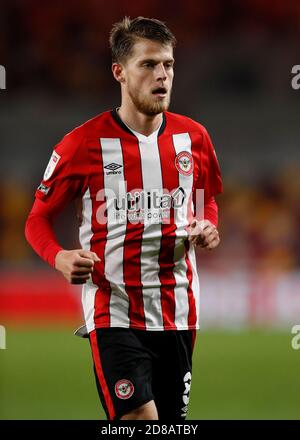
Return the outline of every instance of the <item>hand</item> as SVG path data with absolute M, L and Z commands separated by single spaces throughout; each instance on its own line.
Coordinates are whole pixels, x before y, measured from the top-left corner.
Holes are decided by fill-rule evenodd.
M 91 278 L 91 274 L 94 268 L 94 264 L 101 261 L 97 254 L 93 252 L 80 249 L 75 250 L 62 250 L 58 252 L 55 258 L 55 268 L 62 273 L 69 283 L 74 284 L 84 284 L 87 280 Z
M 191 244 L 197 245 L 208 250 L 211 250 L 218 246 L 220 242 L 219 234 L 217 228 L 208 220 L 204 220 L 200 221 L 193 219 L 190 225 L 190 229 L 189 240 Z

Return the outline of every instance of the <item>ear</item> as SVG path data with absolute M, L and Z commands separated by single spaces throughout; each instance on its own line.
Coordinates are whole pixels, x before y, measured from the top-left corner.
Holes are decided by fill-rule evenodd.
M 112 72 L 115 79 L 120 83 L 125 81 L 124 68 L 122 64 L 118 63 L 113 63 L 112 66 Z

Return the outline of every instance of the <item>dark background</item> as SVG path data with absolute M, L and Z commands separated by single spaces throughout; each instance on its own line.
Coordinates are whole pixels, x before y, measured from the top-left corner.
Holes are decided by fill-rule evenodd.
M 220 199 L 221 211 L 220 227 L 223 232 L 223 245 L 217 255 L 223 259 L 223 252 L 246 263 L 268 265 L 281 269 L 295 269 L 300 259 L 299 209 L 298 198 L 300 191 L 299 172 L 300 154 L 298 146 L 299 130 L 299 92 L 291 88 L 292 66 L 299 63 L 300 6 L 298 1 L 186 1 L 139 1 L 135 6 L 132 2 L 80 1 L 63 2 L 51 1 L 1 1 L 0 30 L 0 59 L 7 71 L 7 91 L 1 91 L 0 135 L 1 149 L 0 181 L 2 237 L 0 244 L 0 257 L 3 264 L 12 264 L 30 260 L 39 263 L 23 240 L 23 226 L 24 216 L 31 203 L 33 192 L 39 183 L 53 147 L 64 134 L 91 117 L 120 103 L 119 86 L 111 75 L 108 37 L 112 23 L 127 15 L 134 17 L 140 14 L 165 20 L 178 39 L 173 97 L 170 110 L 191 116 L 205 125 L 213 139 L 222 169 L 225 186 L 224 196 Z M 235 247 L 232 232 L 242 239 L 238 251 Z M 15 236 L 19 238 L 18 253 L 11 243 Z M 65 239 L 69 245 L 70 233 Z
M 292 67 L 300 63 L 300 4 L 297 0 L 159 1 L 72 1 L 0 0 L 0 64 L 6 67 L 6 90 L 0 90 L 0 141 L 1 149 L 0 172 L 0 274 L 2 278 L 0 301 L 0 323 L 5 325 L 13 347 L 5 352 L 2 391 L 2 417 L 15 418 L 22 417 L 24 407 L 20 395 L 30 393 L 20 375 L 20 364 L 29 374 L 41 360 L 36 351 L 30 351 L 25 341 L 37 343 L 35 330 L 26 338 L 28 328 L 51 324 L 50 333 L 58 326 L 67 327 L 67 333 L 61 333 L 69 341 L 69 327 L 81 320 L 79 293 L 72 290 L 61 277 L 36 256 L 24 239 L 24 223 L 53 147 L 66 133 L 93 116 L 120 104 L 119 86 L 112 77 L 108 37 L 112 24 L 127 15 L 132 18 L 141 15 L 164 20 L 177 37 L 175 77 L 170 110 L 193 117 L 207 128 L 215 145 L 224 180 L 224 194 L 219 197 L 221 246 L 211 254 L 198 252 L 198 265 L 202 281 L 202 307 L 203 345 L 208 337 L 207 352 L 199 350 L 199 366 L 204 365 L 203 379 L 221 362 L 227 366 L 228 375 L 206 382 L 199 384 L 199 403 L 195 393 L 192 417 L 201 417 L 296 417 L 300 414 L 299 379 L 300 352 L 291 350 L 291 327 L 300 322 L 300 187 L 299 110 L 300 91 L 292 88 Z M 38 391 L 33 392 L 26 417 L 73 417 L 77 410 L 67 404 L 58 413 L 57 404 L 62 398 L 57 389 L 52 401 L 45 394 L 44 401 Z M 65 248 L 78 247 L 76 225 L 72 207 L 57 222 L 57 233 Z M 96 417 L 95 412 L 81 409 L 76 417 Z M 236 368 L 240 391 L 235 390 L 231 372 Z M 61 352 L 53 354 L 53 359 L 62 359 L 64 347 Z M 283 403 L 275 397 L 278 392 L 286 397 Z M 48 346 L 57 347 L 54 336 Z M 73 354 L 65 360 L 67 370 Z M 74 351 L 74 364 L 78 348 L 76 340 Z M 73 375 L 78 380 L 82 366 Z M 23 366 L 24 357 L 33 361 Z M 227 336 L 231 330 L 238 340 Z M 92 402 L 89 393 L 85 401 Z

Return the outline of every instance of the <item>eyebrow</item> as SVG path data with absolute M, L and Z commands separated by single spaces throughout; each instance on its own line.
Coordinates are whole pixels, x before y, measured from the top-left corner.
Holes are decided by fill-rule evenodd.
M 156 64 L 160 62 L 160 61 L 154 59 L 148 58 L 150 59 L 144 59 L 139 62 L 144 63 L 152 63 Z M 164 63 L 172 62 L 173 63 L 175 62 L 174 58 L 171 58 L 166 60 L 165 59 Z

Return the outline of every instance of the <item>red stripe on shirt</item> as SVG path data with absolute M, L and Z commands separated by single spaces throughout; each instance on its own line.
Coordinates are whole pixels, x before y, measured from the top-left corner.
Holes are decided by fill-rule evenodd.
M 201 180 L 201 169 L 200 165 L 201 159 L 202 139 L 203 137 L 201 132 L 190 132 L 191 144 L 191 148 L 193 159 L 194 164 L 193 179 L 193 189 L 192 193 L 193 209 L 193 217 L 197 217 L 199 221 L 204 219 L 204 188 L 205 187 L 200 188 L 199 184 Z M 202 192 L 198 190 L 203 190 Z
M 123 269 L 123 274 L 126 292 L 129 299 L 129 312 L 130 326 L 146 329 L 145 322 L 143 295 L 141 277 L 141 259 L 142 239 L 144 228 L 143 223 L 133 223 L 127 220 L 126 232 L 124 242 Z M 135 190 L 141 191 L 143 187 L 142 170 L 141 166 L 140 153 L 137 138 L 135 141 L 131 140 L 122 140 L 121 145 L 122 146 L 124 170 L 124 178 L 127 183 L 127 192 Z
M 106 201 L 103 196 L 97 198 L 98 191 L 104 189 L 103 161 L 101 151 L 101 146 L 94 141 L 89 146 L 90 150 L 90 154 L 94 164 L 97 164 L 97 172 L 92 175 L 90 179 L 90 187 L 91 197 L 93 201 L 92 212 L 92 232 L 97 229 L 97 242 L 95 239 L 94 232 L 91 239 L 91 251 L 95 251 L 101 260 L 98 267 L 98 270 L 93 273 L 92 276 L 93 283 L 99 287 L 95 295 L 94 312 L 94 319 L 95 327 L 110 327 L 110 308 L 111 288 L 109 283 L 106 279 L 104 274 L 105 268 L 105 249 L 107 238 L 107 224 L 102 224 L 100 229 L 98 219 L 100 210 L 102 211 L 107 219 L 106 210 Z
M 188 202 L 188 206 L 187 211 L 188 219 L 190 222 L 195 214 L 196 205 L 195 207 L 195 191 L 197 187 L 197 181 L 199 177 L 200 171 L 199 165 L 201 150 L 202 141 L 202 137 L 201 133 L 195 132 L 190 132 L 189 134 L 191 141 L 191 150 L 193 158 L 194 165 L 193 174 L 193 181 L 192 192 L 189 198 Z M 189 241 L 187 239 L 185 242 L 185 259 L 187 267 L 186 275 L 188 280 L 188 286 L 187 291 L 189 308 L 188 319 L 188 326 L 191 327 L 195 326 L 197 324 L 196 307 L 195 299 L 192 287 L 193 278 L 193 274 L 192 267 L 189 257 L 188 252 L 190 245 Z
M 173 329 L 177 329 L 175 322 L 175 310 L 176 306 L 174 289 L 176 285 L 176 282 L 174 274 L 174 252 L 176 237 L 176 226 L 174 222 L 174 208 L 171 206 L 170 213 L 170 218 L 168 222 L 161 224 L 161 233 L 162 233 L 160 250 L 158 262 L 160 267 L 159 276 L 161 284 L 161 303 L 164 328 Z M 163 138 L 158 138 L 158 144 L 161 164 L 162 182 L 162 187 L 170 192 L 178 188 L 179 184 L 178 172 L 175 166 L 175 161 L 176 153 L 171 139 L 167 137 Z
M 188 281 L 188 287 L 187 291 L 189 308 L 188 319 L 188 324 L 189 328 L 191 328 L 195 326 L 197 321 L 196 310 L 195 298 L 193 293 L 192 286 L 193 276 L 192 267 L 191 263 L 189 259 L 188 252 L 190 244 L 189 243 L 187 239 L 185 242 L 185 258 L 187 266 L 187 273 L 186 273 Z

